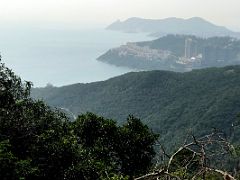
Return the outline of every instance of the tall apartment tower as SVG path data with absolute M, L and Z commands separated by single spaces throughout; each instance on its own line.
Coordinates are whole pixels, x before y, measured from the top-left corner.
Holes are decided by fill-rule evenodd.
M 191 38 L 187 38 L 186 40 L 185 38 L 185 58 L 189 59 L 190 57 L 191 59 L 191 53 L 192 39 Z
M 193 57 L 197 56 L 197 42 L 193 40 L 190 38 L 186 38 L 185 41 L 185 58 L 187 59 L 191 59 L 189 58 Z

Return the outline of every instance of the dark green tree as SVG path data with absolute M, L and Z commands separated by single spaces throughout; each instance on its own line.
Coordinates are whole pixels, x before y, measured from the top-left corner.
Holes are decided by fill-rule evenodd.
M 31 82 L 24 82 L 2 63 L 0 65 L 0 133 L 1 155 L 2 164 L 0 178 L 16 179 L 15 174 L 18 178 L 23 177 L 26 179 L 61 179 L 64 175 L 65 171 L 74 164 L 73 159 L 77 161 L 76 155 L 79 150 L 78 148 L 78 144 L 73 142 L 75 137 L 71 132 L 68 120 L 63 113 L 60 112 L 49 107 L 40 101 L 33 101 L 30 97 Z M 12 174 L 12 178 L 8 177 L 8 174 Z M 5 165 L 7 168 L 4 169 Z
M 110 178 L 115 179 L 124 179 L 124 177 L 136 175 L 146 172 L 151 165 L 151 161 L 154 155 L 153 146 L 157 136 L 138 120 L 132 117 L 129 118 L 127 124 L 121 127 L 117 125 L 115 121 L 97 116 L 91 113 L 79 116 L 76 121 L 71 122 L 65 114 L 48 106 L 43 101 L 36 101 L 30 98 L 31 82 L 24 82 L 2 63 L 0 65 L 0 179 L 100 179 Z
M 118 145 L 118 150 L 119 156 L 121 160 L 121 171 L 125 174 L 129 175 L 130 177 L 139 175 L 145 173 L 151 168 L 152 164 L 152 160 L 155 155 L 154 146 L 155 143 L 158 138 L 158 135 L 152 132 L 148 127 L 148 126 L 143 124 L 139 119 L 132 116 L 129 116 L 128 120 L 127 118 L 127 123 L 123 125 L 124 126 L 120 128 L 120 137 Z
M 87 114 L 79 116 L 77 120 L 73 124 L 75 133 L 79 139 L 79 143 L 91 153 L 93 157 L 95 157 L 104 168 L 104 172 L 110 170 L 115 173 L 120 173 L 132 177 L 135 175 L 139 175 L 148 171 L 152 164 L 152 160 L 155 154 L 153 146 L 159 135 L 154 134 L 151 130 L 138 119 L 131 116 L 128 118 L 127 123 L 122 126 L 117 126 L 115 121 L 99 117 L 91 113 L 87 113 Z

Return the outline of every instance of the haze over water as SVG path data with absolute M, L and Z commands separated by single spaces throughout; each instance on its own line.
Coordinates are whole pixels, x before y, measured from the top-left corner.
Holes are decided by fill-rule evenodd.
M 21 28 L 17 29 L 12 28 L 8 29 L 2 29 L 0 33 L 0 49 L 3 61 L 6 65 L 14 70 L 22 79 L 34 82 L 34 87 L 46 86 L 47 83 L 51 83 L 55 86 L 61 86 L 76 83 L 84 83 L 104 80 L 131 71 L 131 69 L 113 66 L 102 63 L 96 60 L 96 58 L 111 48 L 115 47 L 130 41 L 139 41 L 153 39 L 145 34 L 129 34 L 104 30 L 104 28 L 79 30 L 46 30 L 30 28 L 31 29 Z
M 110 48 L 123 44 L 129 41 L 133 41 L 150 40 L 151 38 L 141 34 L 124 34 L 116 32 L 104 31 L 104 27 L 119 19 L 124 20 L 131 17 L 140 17 L 150 19 L 161 19 L 169 17 L 187 18 L 196 17 L 201 17 L 216 24 L 234 28 L 236 30 L 240 30 L 239 20 L 240 16 L 239 9 L 240 1 L 236 0 L 213 0 L 205 2 L 201 0 L 170 0 L 166 1 L 156 0 L 101 0 L 89 0 L 85 1 L 75 0 L 10 0 L 1 2 L 0 13 L 0 51 L 3 57 L 3 61 L 24 79 L 32 81 L 37 86 L 44 86 L 49 82 L 56 86 L 58 86 L 81 82 L 89 82 L 102 80 L 131 71 L 128 69 L 115 67 L 97 62 L 95 59 Z M 88 29 L 99 25 L 104 26 L 99 29 Z M 68 30 L 71 29 L 79 29 L 79 27 L 85 27 L 80 30 Z M 213 6 L 215 10 L 213 13 Z

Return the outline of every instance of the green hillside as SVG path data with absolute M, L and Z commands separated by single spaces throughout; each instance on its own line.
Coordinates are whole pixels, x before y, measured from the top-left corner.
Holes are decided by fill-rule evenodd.
M 55 107 L 66 108 L 75 114 L 83 113 L 89 111 L 103 116 L 109 118 L 119 120 L 119 123 L 123 123 L 127 116 L 131 114 L 140 118 L 158 133 L 160 133 L 161 139 L 168 147 L 172 147 L 177 141 L 182 143 L 188 131 L 199 135 L 206 134 L 214 128 L 224 130 L 230 137 L 232 124 L 236 121 L 236 117 L 240 110 L 240 66 L 229 66 L 222 68 L 211 68 L 182 73 L 163 71 L 157 71 L 130 73 L 105 81 L 86 84 L 76 84 L 57 88 L 57 87 L 36 88 L 32 90 L 32 97 L 43 99 L 49 104 Z

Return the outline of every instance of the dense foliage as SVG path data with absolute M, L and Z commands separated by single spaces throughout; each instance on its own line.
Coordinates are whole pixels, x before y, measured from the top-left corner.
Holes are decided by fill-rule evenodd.
M 0 70 L 0 179 L 11 179 L 100 179 L 125 180 L 140 176 L 142 176 L 136 179 L 189 179 L 193 177 L 200 179 L 220 179 L 223 177 L 230 179 L 234 179 L 232 173 L 236 176 L 239 171 L 239 148 L 236 148 L 229 143 L 231 140 L 238 143 L 239 131 L 239 121 L 224 119 L 228 122 L 224 125 L 227 127 L 228 123 L 232 123 L 227 136 L 231 139 L 226 139 L 224 133 L 214 133 L 203 138 L 197 139 L 193 136 L 194 142 L 182 146 L 171 156 L 165 154 L 165 151 L 161 150 L 169 159 L 167 164 L 158 164 L 163 168 L 158 168 L 152 173 L 148 173 L 153 166 L 153 159 L 155 155 L 154 146 L 158 136 L 154 133 L 138 119 L 130 115 L 126 121 L 120 127 L 115 121 L 98 116 L 92 113 L 88 113 L 78 116 L 76 120 L 72 121 L 63 113 L 44 104 L 44 102 L 32 100 L 29 95 L 31 87 L 31 83 L 23 81 L 1 63 Z M 214 69 L 220 77 L 222 73 L 226 76 L 232 76 L 221 83 L 226 83 L 228 79 L 233 84 L 239 71 L 239 67 L 228 67 L 223 69 Z M 154 74 L 160 72 L 150 72 L 150 78 L 148 73 L 143 73 L 146 79 L 150 81 Z M 159 82 L 155 79 L 149 84 L 143 84 L 140 89 L 144 89 L 145 85 L 153 86 Z M 220 164 L 218 164 L 218 159 L 212 157 L 221 155 Z M 225 153 L 231 153 L 230 157 L 225 158 Z M 175 73 L 164 72 L 173 77 Z M 173 133 L 180 133 L 176 127 Z M 229 128 L 225 128 L 220 124 L 220 128 L 226 130 Z M 131 73 L 132 79 L 137 74 Z M 224 171 L 229 169 L 231 174 Z M 207 131 L 206 127 L 201 133 Z M 223 169 L 215 169 L 215 167 L 220 167 Z M 204 70 L 206 74 L 210 70 Z M 231 89 L 238 87 L 230 86 Z M 158 154 L 160 149 L 157 145 Z M 160 79 L 163 80 L 163 73 Z M 201 70 L 196 72 L 201 74 Z M 47 87 L 53 90 L 53 87 Z M 218 147 L 220 144 L 220 152 Z M 164 159 L 160 160 L 164 163 Z M 222 160 L 227 160 L 227 163 Z
M 229 66 L 222 68 L 211 68 L 184 73 L 179 73 L 158 71 L 131 73 L 105 81 L 86 84 L 78 84 L 57 88 L 58 87 L 48 88 L 41 88 L 33 89 L 32 96 L 36 98 L 42 98 L 50 105 L 57 107 L 64 107 L 76 114 L 83 113 L 90 111 L 109 118 L 117 119 L 120 124 L 125 122 L 126 113 L 139 117 L 155 131 L 160 134 L 163 144 L 169 148 L 175 147 L 176 143 L 182 143 L 189 132 L 193 133 L 200 136 L 206 134 L 214 128 L 223 130 L 231 137 L 232 124 L 235 123 L 237 114 L 240 112 L 240 77 L 240 66 Z M 235 134 L 239 136 L 240 131 L 236 130 Z M 235 143 L 239 138 L 232 137 Z
M 146 125 L 142 124 L 140 120 L 131 116 L 127 120 L 123 126 L 118 126 L 115 121 L 97 116 L 91 113 L 87 113 L 78 117 L 75 121 L 71 122 L 64 114 L 47 106 L 41 101 L 34 101 L 29 96 L 31 85 L 29 82 L 24 82 L 1 63 L 0 66 L 0 179 L 7 180 L 14 179 L 119 179 L 130 178 L 147 172 L 152 165 L 152 159 L 155 154 L 153 147 L 158 136 L 152 132 Z

